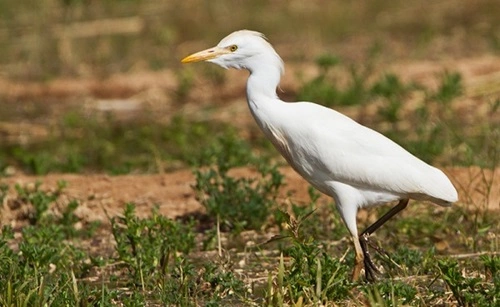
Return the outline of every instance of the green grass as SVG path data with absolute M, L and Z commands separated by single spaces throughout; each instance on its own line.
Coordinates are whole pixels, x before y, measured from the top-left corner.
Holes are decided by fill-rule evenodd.
M 283 177 L 278 171 L 276 165 L 272 166 L 268 166 L 265 162 L 259 165 L 259 178 L 255 179 L 249 178 L 236 178 L 231 176 L 227 173 L 230 169 L 226 163 L 229 161 L 222 158 L 223 162 L 206 170 L 195 170 L 196 183 L 193 187 L 198 200 L 205 208 L 209 217 L 213 219 L 218 219 L 222 228 L 238 232 L 251 229 L 256 230 L 260 230 L 267 222 L 268 217 L 273 209 L 277 208 L 276 199 L 279 190 L 283 183 Z
M 246 286 L 222 261 L 202 260 L 187 256 L 195 249 L 195 235 L 193 223 L 181 223 L 161 216 L 154 210 L 149 218 L 137 218 L 133 204 L 127 204 L 122 217 L 110 217 L 111 229 L 97 228 L 96 224 L 87 224 L 82 228 L 74 226 L 80 221 L 73 213 L 80 204 L 76 201 L 69 202 L 60 216 L 53 213 L 53 206 L 60 201 L 58 196 L 62 188 L 55 193 L 42 192 L 37 184 L 35 188 L 16 186 L 16 198 L 11 200 L 32 209 L 40 219 L 26 219 L 27 225 L 17 230 L 5 225 L 0 233 L 1 271 L 3 281 L 0 286 L 0 302 L 3 306 L 86 305 L 112 306 L 117 301 L 134 305 L 148 303 L 189 306 L 197 302 L 209 305 L 216 305 L 245 295 Z M 114 254 L 91 253 L 89 241 L 94 236 L 103 234 L 102 230 L 111 232 L 116 243 Z M 21 234 L 16 239 L 14 234 Z
M 498 257 L 484 256 L 480 258 L 482 263 L 485 267 L 485 273 L 487 274 L 489 282 L 485 282 L 483 278 L 474 274 L 471 276 L 464 276 L 460 269 L 459 264 L 453 260 L 443 260 L 438 262 L 438 266 L 441 272 L 443 278 L 459 305 L 464 306 L 490 306 L 498 304 L 500 301 L 500 294 L 498 290 L 500 286 L 500 280 L 497 273 L 499 269 L 500 261 Z
M 48 137 L 36 142 L 25 144 L 13 143 L 4 145 L 0 157 L 0 171 L 9 166 L 14 167 L 25 172 L 39 175 L 55 172 L 73 173 L 102 171 L 112 174 L 119 174 L 135 172 L 150 173 L 168 171 L 184 167 L 210 164 L 212 157 L 218 154 L 225 146 L 224 142 L 239 142 L 243 149 L 250 149 L 249 144 L 243 140 L 238 139 L 234 128 L 222 123 L 190 121 L 181 116 L 174 117 L 170 123 L 166 124 L 156 122 L 148 115 L 141 119 L 132 121 L 122 121 L 109 117 L 104 120 L 88 118 L 79 113 L 70 112 L 54 127 Z
M 378 281 L 372 284 L 351 282 L 350 275 L 354 257 L 349 241 L 331 241 L 347 237 L 342 222 L 331 205 L 321 209 L 317 192 L 310 190 L 310 202 L 304 207 L 292 204 L 290 213 L 275 211 L 280 202 L 276 198 L 282 175 L 274 168 L 261 173 L 259 181 L 232 179 L 226 173 L 232 168 L 220 160 L 213 166 L 223 183 L 207 195 L 222 198 L 216 203 L 220 205 L 243 196 L 242 202 L 249 202 L 261 190 L 256 206 L 273 200 L 269 207 L 261 208 L 265 215 L 248 212 L 247 216 L 233 217 L 230 205 L 219 213 L 221 220 L 244 224 L 236 231 L 219 233 L 222 249 L 215 253 L 215 246 L 202 244 L 213 236 L 213 232 L 204 230 L 195 219 L 172 220 L 159 215 L 155 208 L 147 217 L 138 218 L 133 204 L 127 204 L 122 215 L 109 217 L 110 224 L 83 223 L 75 214 L 80 200 L 62 201 L 66 186 L 62 181 L 54 191 L 43 191 L 38 184 L 13 187 L 14 194 L 7 199 L 7 205 L 17 204 L 28 212 L 20 222 L 24 226 L 14 229 L 4 225 L 0 235 L 0 273 L 6 278 L 0 285 L 0 302 L 4 305 L 92 305 L 109 306 L 117 302 L 128 304 L 151 304 L 191 306 L 199 304 L 213 306 L 222 304 L 241 305 L 266 304 L 276 306 L 295 304 L 310 306 L 317 304 L 364 304 L 389 306 L 416 305 L 426 306 L 441 303 L 486 306 L 491 302 L 498 302 L 500 295 L 498 274 L 500 267 L 497 214 L 493 212 L 474 217 L 465 209 L 439 209 L 426 205 L 413 205 L 377 232 L 374 239 L 385 252 L 372 251 L 375 261 L 384 267 Z M 90 242 L 97 236 L 105 236 L 111 232 L 114 242 L 112 249 L 92 250 Z M 257 241 L 253 248 L 235 241 L 245 241 L 244 229 L 256 229 Z M 212 188 L 199 177 L 195 188 L 206 193 Z M 447 251 L 437 252 L 434 247 L 438 242 L 449 239 Z M 277 234 L 272 240 L 264 239 L 266 231 Z M 237 190 L 226 188 L 228 183 L 239 185 Z

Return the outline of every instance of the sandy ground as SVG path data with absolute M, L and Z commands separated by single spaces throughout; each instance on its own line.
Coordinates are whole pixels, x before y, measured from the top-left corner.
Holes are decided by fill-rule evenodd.
M 63 190 L 63 194 L 53 210 L 57 210 L 59 206 L 65 205 L 69 200 L 78 200 L 80 205 L 76 213 L 84 222 L 94 221 L 109 222 L 108 218 L 122 213 L 126 203 L 131 202 L 136 204 L 138 216 L 145 216 L 150 214 L 153 206 L 158 204 L 160 213 L 168 217 L 174 218 L 198 212 L 203 212 L 203 208 L 195 198 L 194 193 L 191 187 L 194 183 L 194 177 L 190 170 L 183 170 L 172 173 L 149 175 L 128 175 L 118 176 L 94 175 L 53 174 L 41 177 L 33 176 L 18 176 L 0 179 L 0 183 L 7 183 L 10 187 L 10 191 L 5 199 L 1 216 L 2 225 L 9 224 L 15 228 L 23 220 L 18 217 L 23 212 L 23 208 L 16 207 L 12 203 L 16 196 L 14 185 L 33 186 L 36 181 L 42 182 L 41 189 L 51 191 L 57 189 L 57 182 L 62 180 L 67 183 L 67 187 Z M 460 200 L 456 205 L 472 210 L 500 210 L 500 170 L 493 171 L 476 168 L 451 168 L 445 170 L 458 190 Z M 280 170 L 285 176 L 286 185 L 282 190 L 283 197 L 291 197 L 294 202 L 300 203 L 308 200 L 307 188 L 308 184 L 290 168 L 285 167 Z M 232 176 L 256 176 L 256 172 L 249 168 L 240 168 L 233 171 Z M 284 196 L 288 190 L 292 192 L 291 196 Z

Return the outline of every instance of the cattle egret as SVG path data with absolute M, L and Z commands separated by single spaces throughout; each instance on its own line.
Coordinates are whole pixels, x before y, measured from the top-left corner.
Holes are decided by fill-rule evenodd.
M 252 115 L 265 135 L 291 166 L 296 171 L 313 186 L 323 193 L 333 198 L 342 218 L 352 237 L 355 249 L 355 264 L 352 277 L 357 281 L 364 266 L 366 280 L 374 280 L 378 269 L 371 260 L 368 251 L 369 236 L 388 220 L 406 207 L 409 200 L 429 201 L 441 206 L 449 206 L 458 200 L 457 191 L 444 173 L 440 170 L 422 161 L 383 135 L 358 123 L 346 116 L 329 108 L 309 102 L 286 103 L 278 98 L 276 89 L 284 72 L 284 63 L 262 33 L 253 31 L 241 30 L 232 33 L 220 41 L 215 47 L 192 54 L 182 59 L 182 63 L 205 61 L 214 63 L 224 68 L 247 69 L 250 73 L 247 83 L 247 102 Z M 388 203 L 398 200 L 398 204 L 358 236 L 356 216 L 359 209 Z

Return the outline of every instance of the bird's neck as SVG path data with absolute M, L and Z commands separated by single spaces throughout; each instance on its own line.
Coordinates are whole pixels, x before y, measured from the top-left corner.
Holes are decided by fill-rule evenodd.
M 270 118 L 274 115 L 276 109 L 282 102 L 278 97 L 276 93 L 276 89 L 279 83 L 281 75 L 281 69 L 271 66 L 266 69 L 250 71 L 250 75 L 247 82 L 247 100 L 250 111 L 259 126 L 266 136 L 272 140 L 273 136 L 269 126 L 272 125 Z
M 276 89 L 280 81 L 281 75 L 281 68 L 271 65 L 268 66 L 259 66 L 260 69 L 250 70 L 250 75 L 247 82 L 247 98 L 251 108 L 254 107 L 258 107 L 259 104 L 270 100 L 277 99 Z

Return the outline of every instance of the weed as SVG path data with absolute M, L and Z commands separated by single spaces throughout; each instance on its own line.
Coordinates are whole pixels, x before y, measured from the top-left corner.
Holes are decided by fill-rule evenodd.
M 318 201 L 320 194 L 316 189 L 309 185 L 308 189 L 309 201 L 304 204 L 298 204 L 292 201 L 291 204 L 291 212 L 292 216 L 299 217 L 309 216 L 307 219 L 302 218 L 300 225 L 301 236 L 306 237 L 312 237 L 318 240 L 328 240 L 332 238 L 341 238 L 348 234 L 344 224 L 340 217 L 335 215 L 337 211 L 333 203 L 327 204 L 318 204 Z M 282 235 L 289 232 L 289 225 L 291 217 L 289 214 L 279 209 L 274 211 L 274 220 L 279 228 Z
M 233 272 L 219 264 L 217 265 L 211 262 L 209 262 L 204 264 L 204 268 L 202 276 L 202 280 L 209 285 L 210 292 L 208 296 L 210 299 L 205 302 L 205 306 L 219 306 L 223 302 L 226 297 L 233 295 L 242 296 L 246 288 L 243 282 L 235 276 Z
M 217 148 L 212 151 L 219 153 L 215 157 L 217 164 L 211 166 L 206 170 L 195 169 L 196 183 L 193 187 L 197 198 L 206 209 L 209 216 L 220 219 L 222 229 L 232 229 L 239 232 L 245 229 L 254 229 L 259 230 L 266 223 L 271 208 L 275 206 L 275 200 L 279 189 L 282 184 L 283 178 L 276 165 L 269 166 L 266 162 L 262 162 L 258 165 L 259 179 L 251 178 L 236 178 L 229 175 L 228 171 L 238 163 L 240 154 L 248 158 L 248 152 L 234 143 L 227 144 L 225 151 Z M 255 159 L 251 157 L 247 159 Z
M 486 273 L 495 278 L 499 278 L 500 268 L 500 257 L 496 256 L 484 255 L 480 257 L 480 258 L 484 265 Z
M 228 269 L 224 265 L 207 262 L 202 264 L 203 268 L 199 270 L 187 256 L 194 247 L 193 224 L 184 225 L 159 215 L 156 209 L 152 212 L 152 217 L 142 219 L 135 216 L 135 208 L 133 204 L 127 204 L 122 218 L 115 217 L 111 219 L 113 235 L 117 243 L 116 248 L 118 255 L 118 261 L 123 262 L 123 266 L 128 272 L 128 280 L 139 293 L 122 300 L 134 302 L 159 301 L 163 304 L 174 305 L 190 306 L 199 300 L 206 305 L 214 305 L 244 294 L 244 284 Z
M 324 304 L 329 301 L 341 301 L 347 298 L 353 285 L 349 280 L 347 268 L 340 260 L 332 257 L 324 251 L 322 246 L 310 236 L 304 237 L 301 232 L 300 229 L 304 222 L 314 213 L 310 212 L 303 216 L 300 216 L 296 219 L 285 213 L 282 213 L 287 220 L 288 228 L 288 235 L 276 237 L 272 240 L 280 240 L 286 238 L 290 239 L 292 243 L 290 247 L 285 249 L 285 252 L 292 260 L 290 265 L 286 266 L 283 261 L 283 254 L 280 259 L 280 263 L 278 267 L 278 273 L 274 284 L 271 278 L 268 287 L 268 301 L 273 305 L 277 305 L 282 306 L 284 301 L 291 302 L 303 302 L 307 304 Z
M 323 55 L 316 60 L 316 64 L 320 67 L 320 71 L 318 75 L 310 81 L 306 82 L 299 91 L 297 99 L 301 100 L 312 101 L 328 106 L 337 105 L 358 105 L 364 102 L 369 92 L 366 86 L 366 81 L 370 73 L 370 66 L 358 67 L 351 65 L 348 69 L 350 78 L 348 84 L 345 88 L 338 87 L 334 74 L 329 71 L 339 65 L 340 61 L 338 57 L 330 55 Z
M 395 263 L 397 264 L 399 268 L 403 268 L 404 271 L 406 271 L 406 275 L 413 275 L 423 273 L 419 271 L 422 270 L 423 266 L 424 255 L 420 250 L 410 249 L 404 246 L 399 246 L 396 251 L 390 254 L 391 261 L 390 264 Z M 392 268 L 396 268 L 393 265 Z
M 252 152 L 250 144 L 240 138 L 232 131 L 228 131 L 223 135 L 217 136 L 210 145 L 203 149 L 197 157 L 191 160 L 191 164 L 196 167 L 213 166 L 217 166 L 217 169 L 224 173 L 226 173 L 232 168 L 246 165 L 250 163 L 260 163 L 264 166 L 265 161 L 260 161 Z
M 58 190 L 54 193 L 48 193 L 44 191 L 40 190 L 41 182 L 36 182 L 32 188 L 27 186 L 23 187 L 18 184 L 15 185 L 15 189 L 18 195 L 18 199 L 23 203 L 27 203 L 33 206 L 34 209 L 28 218 L 29 218 L 31 224 L 34 225 L 43 221 L 50 204 L 56 201 L 65 183 L 60 183 Z
M 187 254 L 194 246 L 194 234 L 192 231 L 192 225 L 183 225 L 159 215 L 157 209 L 153 210 L 151 218 L 141 219 L 135 215 L 135 206 L 129 203 L 126 206 L 123 217 L 115 217 L 111 219 L 113 235 L 116 241 L 116 250 L 119 256 L 119 260 L 124 262 L 126 268 L 133 280 L 139 282 L 143 289 L 149 285 L 167 277 L 173 269 L 171 267 L 178 257 L 178 253 Z
M 500 291 L 498 291 L 498 278 L 495 279 L 496 284 L 485 283 L 479 276 L 473 277 L 464 276 L 456 260 L 443 259 L 445 260 L 439 260 L 437 264 L 441 273 L 441 276 L 449 288 L 452 292 L 455 299 L 460 306 L 489 306 L 496 305 L 492 302 L 500 302 Z M 489 265 L 492 262 L 486 261 Z
M 441 83 L 435 94 L 434 93 L 431 97 L 444 104 L 447 104 L 455 98 L 460 96 L 462 94 L 463 90 L 462 78 L 460 74 L 455 72 L 451 73 L 447 71 L 442 74 Z
M 340 94 L 339 91 L 334 84 L 329 82 L 330 81 L 325 80 L 325 75 L 321 74 L 314 79 L 304 84 L 302 88 L 297 97 L 298 101 L 314 101 L 323 105 L 328 106 L 334 105 L 339 99 Z
M 382 281 L 372 285 L 368 285 L 363 287 L 371 306 L 414 306 L 418 301 L 416 297 L 417 293 L 417 289 L 410 285 L 400 281 Z
M 242 281 L 237 278 L 234 273 L 228 270 L 222 265 L 218 263 L 209 262 L 201 263 L 202 268 L 198 270 L 188 258 L 178 257 L 176 260 L 168 279 L 166 279 L 158 285 L 159 295 L 159 299 L 163 304 L 170 305 L 195 306 L 199 305 L 208 306 L 212 306 L 229 305 L 240 302 L 239 298 L 244 296 L 245 288 Z
M 340 58 L 337 56 L 329 54 L 324 54 L 316 58 L 315 64 L 322 70 L 322 75 L 326 75 L 329 69 L 333 68 L 341 62 Z
M 0 303 L 5 306 L 20 305 L 42 306 L 47 305 L 78 305 L 82 302 L 82 298 L 79 294 L 86 288 L 78 281 L 88 273 L 92 264 L 88 260 L 87 254 L 81 249 L 67 242 L 64 227 L 57 225 L 28 225 L 22 229 L 22 239 L 18 246 L 18 252 L 11 249 L 9 242 L 13 240 L 13 231 L 7 227 L 3 228 L 0 240 L 1 258 L 0 271 L 2 275 L 3 281 L 0 285 Z
M 408 86 L 404 85 L 397 75 L 389 73 L 384 75 L 381 79 L 375 82 L 372 87 L 371 92 L 376 95 L 384 97 L 388 99 L 406 94 L 409 89 Z
M 78 201 L 72 200 L 62 208 L 60 215 L 56 215 L 49 211 L 50 206 L 56 203 L 66 186 L 66 181 L 58 181 L 56 190 L 52 192 L 45 191 L 40 188 L 41 182 L 36 182 L 35 184 L 22 186 L 18 184 L 14 185 L 18 196 L 11 201 L 20 203 L 29 206 L 27 218 L 31 225 L 42 227 L 46 226 L 51 227 L 55 225 L 59 226 L 58 233 L 64 233 L 64 239 L 70 239 L 76 237 L 91 237 L 99 225 L 98 221 L 88 223 L 88 228 L 76 229 L 75 224 L 81 220 L 75 213 L 79 205 Z
M 400 112 L 403 105 L 403 101 L 411 90 L 418 87 L 414 84 L 404 84 L 397 75 L 390 73 L 386 74 L 379 80 L 374 83 L 371 89 L 371 93 L 375 96 L 379 96 L 385 98 L 388 104 L 379 109 L 378 113 L 383 120 L 393 124 L 397 123 L 400 119 Z M 396 129 L 396 125 L 393 125 L 392 129 Z

